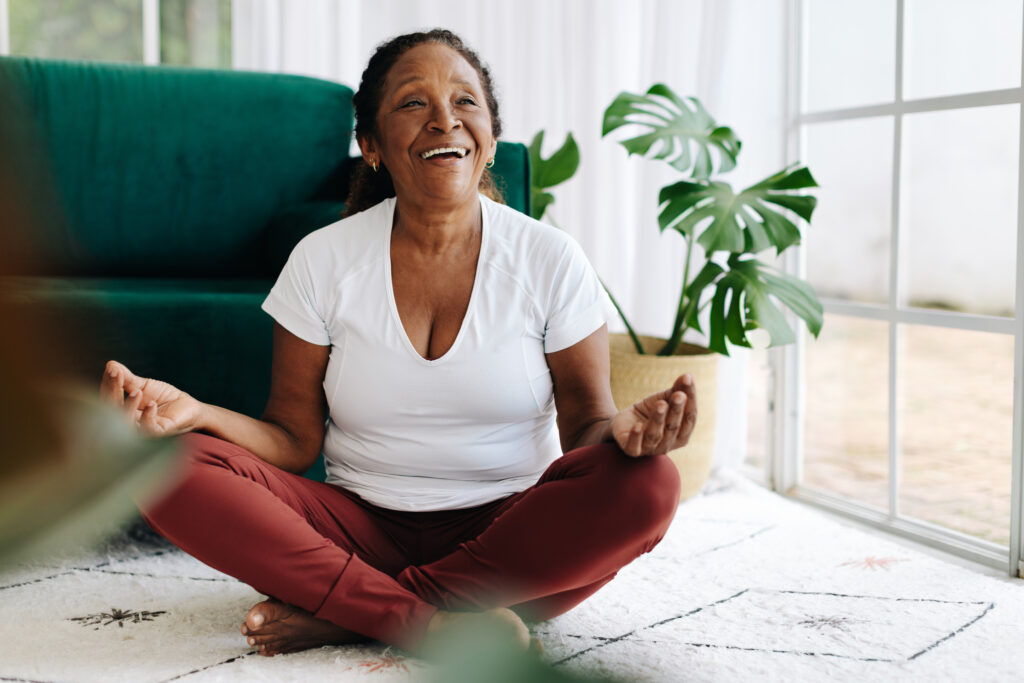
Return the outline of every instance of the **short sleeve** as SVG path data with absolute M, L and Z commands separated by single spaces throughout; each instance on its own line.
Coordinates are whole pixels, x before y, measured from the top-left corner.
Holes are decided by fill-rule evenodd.
M 565 349 L 583 340 L 607 322 L 605 318 L 608 302 L 607 295 L 596 273 L 578 244 L 568 238 L 555 274 L 550 295 L 544 341 L 544 353 L 551 353 Z
M 330 345 L 331 341 L 323 312 L 322 287 L 318 286 L 325 274 L 326 268 L 321 268 L 318 272 L 310 257 L 312 240 L 305 238 L 295 247 L 271 291 L 263 303 L 262 308 L 287 330 L 302 339 L 313 344 L 324 346 Z

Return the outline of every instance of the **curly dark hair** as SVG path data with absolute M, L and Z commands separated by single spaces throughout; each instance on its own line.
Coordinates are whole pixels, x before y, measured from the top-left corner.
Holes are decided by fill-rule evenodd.
M 467 47 L 460 37 L 448 30 L 439 28 L 424 32 L 418 32 L 401 35 L 379 45 L 362 74 L 359 88 L 353 98 L 355 113 L 355 133 L 356 139 L 377 136 L 377 115 L 383 96 L 387 74 L 400 57 L 411 48 L 427 43 L 436 43 L 444 45 L 459 53 L 477 71 L 491 118 L 492 131 L 495 138 L 500 136 L 502 128 L 498 102 L 489 70 L 474 51 Z M 364 210 L 396 194 L 390 174 L 383 166 L 376 173 L 361 159 L 357 164 L 352 176 L 344 216 L 349 216 Z M 489 170 L 485 169 L 480 182 L 480 191 L 492 199 L 503 203 L 503 198 Z

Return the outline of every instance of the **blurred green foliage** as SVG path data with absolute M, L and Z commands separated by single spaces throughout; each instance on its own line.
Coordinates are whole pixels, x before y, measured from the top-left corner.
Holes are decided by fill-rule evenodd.
M 232 68 L 231 19 L 231 0 L 161 0 L 160 7 L 161 52 L 160 60 L 163 64 L 186 65 L 210 68 Z
M 142 0 L 9 0 L 11 52 L 16 55 L 65 59 L 94 59 L 116 61 L 142 61 Z
M 583 673 L 570 670 L 566 667 L 557 667 L 534 652 L 526 652 L 512 646 L 506 634 L 486 627 L 474 622 L 472 629 L 454 629 L 427 653 L 427 659 L 435 663 L 434 675 L 429 678 L 430 683 L 626 683 L 622 680 L 597 673 Z
M 143 61 L 143 23 L 142 0 L 9 0 L 11 54 L 44 58 L 139 62 Z M 160 0 L 160 57 L 162 63 L 220 68 L 231 68 L 231 0 Z

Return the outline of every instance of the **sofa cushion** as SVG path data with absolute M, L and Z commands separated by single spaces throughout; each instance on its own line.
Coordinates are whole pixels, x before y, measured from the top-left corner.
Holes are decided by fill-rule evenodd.
M 65 357 L 53 359 L 56 373 L 98 387 L 107 360 L 119 360 L 140 376 L 163 379 L 204 402 L 222 406 L 256 418 L 261 415 L 269 395 L 273 329 L 273 320 L 259 307 L 274 282 L 265 280 L 162 280 L 10 277 L 2 280 L 0 296 L 32 317 L 38 329 L 66 336 L 59 348 L 75 350 Z M 322 462 L 317 462 L 306 476 L 322 481 L 325 475 Z
M 45 331 L 68 337 L 61 346 L 74 352 L 53 361 L 64 373 L 98 385 L 106 360 L 118 359 L 139 375 L 156 377 L 169 382 L 205 401 L 258 417 L 268 396 L 272 348 L 273 322 L 259 307 L 273 283 L 269 281 L 159 281 L 35 278 L 8 278 L 3 282 L 3 297 L 17 306 L 24 306 Z

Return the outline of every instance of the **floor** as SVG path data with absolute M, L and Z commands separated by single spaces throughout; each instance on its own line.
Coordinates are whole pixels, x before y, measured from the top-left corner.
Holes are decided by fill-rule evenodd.
M 553 620 L 531 625 L 531 632 L 544 643 L 547 670 L 633 682 L 752 680 L 803 681 L 1019 681 L 1019 643 L 1024 640 L 1024 583 L 989 575 L 922 554 L 879 533 L 867 533 L 776 495 L 730 473 L 717 473 L 699 497 L 684 502 L 663 542 L 622 570 L 613 581 L 577 608 Z M 99 552 L 75 553 L 0 574 L 0 679 L 68 683 L 260 681 L 489 681 L 493 683 L 543 679 L 490 658 L 475 677 L 443 661 L 440 668 L 381 645 L 325 648 L 269 659 L 256 656 L 236 630 L 242 614 L 259 597 L 253 590 L 198 563 L 162 543 L 130 540 Z

